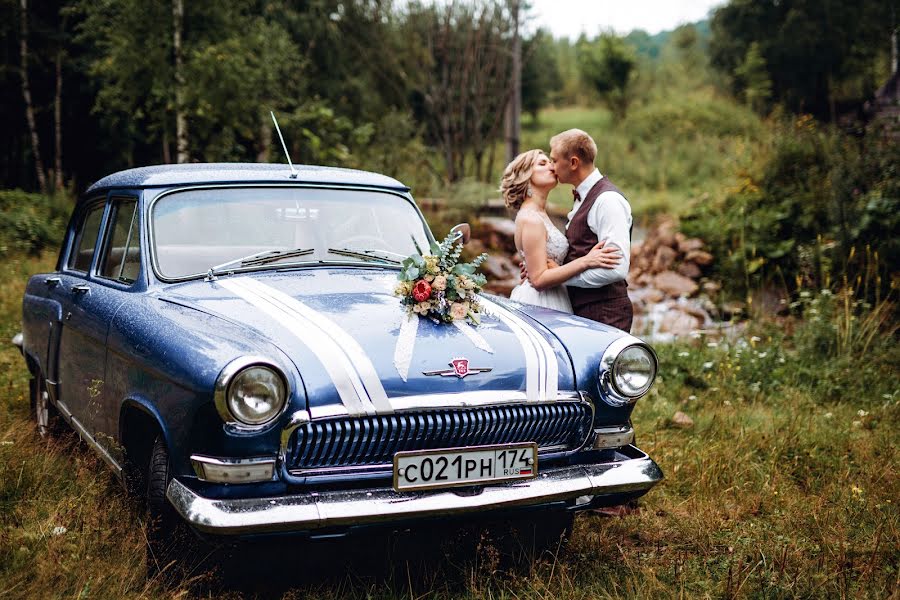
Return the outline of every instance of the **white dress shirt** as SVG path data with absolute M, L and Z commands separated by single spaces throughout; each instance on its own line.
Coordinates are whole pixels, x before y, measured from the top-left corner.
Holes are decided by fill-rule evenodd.
M 633 221 L 630 205 L 622 195 L 614 191 L 605 191 L 596 199 L 587 217 L 587 224 L 599 241 L 606 240 L 606 246 L 612 244 L 621 249 L 622 260 L 614 269 L 596 268 L 587 270 L 567 281 L 564 285 L 586 288 L 595 288 L 626 279 L 630 265 L 630 231 Z M 568 214 L 567 228 L 572 219 L 581 207 L 584 199 L 593 186 L 604 177 L 596 168 L 576 189 L 581 199 L 574 204 L 573 208 Z

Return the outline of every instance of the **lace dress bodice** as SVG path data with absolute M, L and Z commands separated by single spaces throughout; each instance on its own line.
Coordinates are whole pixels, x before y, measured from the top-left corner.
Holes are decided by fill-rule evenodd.
M 557 229 L 550 220 L 546 213 L 535 211 L 537 210 L 524 209 L 530 214 L 538 215 L 544 223 L 547 233 L 547 242 L 546 253 L 548 258 L 559 264 L 563 264 L 569 247 L 567 239 L 564 234 Z M 524 252 L 520 250 L 519 254 L 524 259 Z
M 510 299 L 520 302 L 540 306 L 572 314 L 572 309 L 565 286 L 558 286 L 541 291 L 537 290 L 526 280 L 511 291 Z M 545 226 L 547 232 L 546 251 L 547 257 L 560 265 L 564 262 L 569 246 L 565 235 L 556 228 L 545 213 L 530 209 L 525 210 L 540 217 Z M 520 251 L 520 255 L 524 262 L 524 252 Z

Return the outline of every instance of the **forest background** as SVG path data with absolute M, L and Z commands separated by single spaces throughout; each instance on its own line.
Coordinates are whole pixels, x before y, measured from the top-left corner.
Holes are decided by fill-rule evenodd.
M 470 597 L 658 597 L 662 596 L 897 597 L 900 593 L 900 454 L 900 350 L 896 304 L 900 266 L 900 140 L 897 127 L 896 4 L 877 0 L 730 0 L 703 21 L 660 33 L 598 31 L 575 40 L 554 38 L 530 17 L 526 1 L 439 2 L 375 0 L 239 0 L 223 3 L 62 0 L 0 0 L 0 340 L 10 339 L 20 328 L 22 290 L 29 274 L 51 268 L 75 195 L 93 181 L 118 169 L 167 162 L 284 161 L 268 112 L 276 111 L 294 162 L 361 168 L 387 173 L 408 184 L 418 200 L 439 199 L 444 212 L 427 214 L 437 236 L 496 198 L 499 176 L 506 163 L 504 115 L 513 90 L 512 47 L 521 39 L 522 148 L 546 148 L 551 135 L 570 126 L 585 129 L 599 141 L 598 167 L 626 191 L 639 223 L 672 217 L 685 235 L 702 237 L 716 260 L 705 275 L 723 284 L 719 301 L 740 300 L 749 318 L 742 338 L 718 342 L 702 337 L 658 347 L 662 368 L 655 390 L 634 412 L 642 447 L 661 463 L 668 479 L 646 498 L 642 512 L 617 520 L 580 520 L 568 554 L 519 580 L 499 579 L 489 559 L 468 570 L 461 583 Z M 27 372 L 12 346 L 0 353 L 0 596 L 156 597 L 170 593 L 143 579 L 143 524 L 94 459 L 73 440 L 42 440 L 28 425 Z M 311 595 L 408 595 L 402 573 L 385 589 L 339 578 Z M 434 576 L 429 593 L 453 597 L 456 588 Z M 685 429 L 671 419 L 675 410 L 693 414 L 695 424 Z M 566 191 L 556 189 L 550 202 L 565 207 Z M 759 301 L 773 294 L 785 302 L 774 308 Z

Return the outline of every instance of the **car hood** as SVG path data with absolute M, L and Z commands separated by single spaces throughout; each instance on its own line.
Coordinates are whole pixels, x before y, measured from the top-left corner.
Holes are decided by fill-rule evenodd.
M 504 298 L 486 297 L 480 327 L 463 324 L 437 324 L 425 318 L 408 318 L 393 291 L 397 283 L 396 272 L 362 268 L 322 268 L 288 272 L 237 274 L 210 281 L 193 281 L 166 287 L 163 297 L 245 326 L 249 335 L 258 336 L 280 348 L 296 367 L 302 379 L 309 411 L 314 418 L 340 415 L 377 414 L 422 407 L 455 406 L 529 400 L 542 401 L 557 399 L 557 392 L 572 392 L 575 384 L 572 366 L 567 351 L 552 333 L 536 321 L 506 304 Z

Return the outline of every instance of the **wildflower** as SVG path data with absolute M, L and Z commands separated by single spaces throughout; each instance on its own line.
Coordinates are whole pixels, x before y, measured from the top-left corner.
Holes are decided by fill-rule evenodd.
M 857 415 L 860 417 L 866 417 L 869 413 L 866 411 L 861 409 L 857 411 Z
M 851 491 L 854 495 L 858 496 L 862 495 L 864 490 L 856 485 L 851 486 Z
M 755 335 L 750 338 L 751 343 L 756 343 L 762 340 L 761 339 L 761 338 Z
M 695 395 L 689 395 L 687 399 L 692 401 L 697 399 L 697 396 Z
M 703 369 L 710 369 L 713 367 L 714 363 L 711 361 L 707 362 L 706 362 L 702 364 Z
M 730 400 L 725 400 L 724 403 L 725 406 L 732 406 L 732 404 Z
M 760 352 L 759 354 L 758 352 L 758 357 L 761 358 L 761 359 L 766 357 L 768 353 L 766 352 Z
M 707 345 L 707 347 L 711 348 L 715 348 L 719 345 L 718 344 L 717 342 L 708 342 Z
M 833 414 L 832 412 L 828 412 L 824 414 L 824 418 L 829 419 L 833 418 Z
M 683 351 L 678 354 L 679 357 L 685 357 L 689 356 L 689 352 Z
M 786 361 L 784 357 L 779 357 L 778 361 L 780 364 L 784 364 Z

